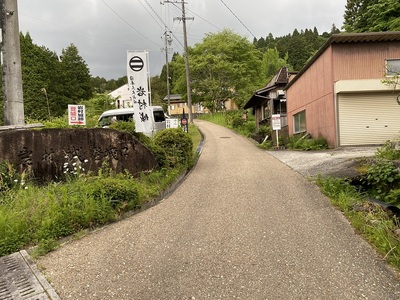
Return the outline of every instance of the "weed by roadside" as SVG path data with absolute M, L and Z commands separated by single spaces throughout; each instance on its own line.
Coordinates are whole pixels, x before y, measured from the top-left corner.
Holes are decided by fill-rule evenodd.
M 371 243 L 387 262 L 400 269 L 400 227 L 399 221 L 396 217 L 389 214 L 385 211 L 379 205 L 363 200 L 363 195 L 358 192 L 356 188 L 350 184 L 347 180 L 340 178 L 326 178 L 318 177 L 317 183 L 323 193 L 330 198 L 333 204 L 340 209 L 349 220 L 354 228 L 367 240 Z
M 133 176 L 129 174 L 114 174 L 110 169 L 102 168 L 96 176 L 85 174 L 84 168 L 73 160 L 68 160 L 68 172 L 73 172 L 71 176 L 67 176 L 67 180 L 62 182 L 53 182 L 43 186 L 38 186 L 31 182 L 24 180 L 16 173 L 12 166 L 6 163 L 0 163 L 0 257 L 37 244 L 35 255 L 41 255 L 58 247 L 58 240 L 63 237 L 76 234 L 86 229 L 91 229 L 120 219 L 127 212 L 133 211 L 139 208 L 147 202 L 155 198 L 193 164 L 193 158 L 194 152 L 191 137 L 197 142 L 202 138 L 196 126 L 192 125 L 190 129 L 191 134 L 183 134 L 169 131 L 164 138 L 156 143 L 160 149 L 165 149 L 168 143 L 177 136 L 181 137 L 165 156 L 175 164 L 168 164 L 157 170 Z
M 244 136 L 252 138 L 259 143 L 258 147 L 266 150 L 272 149 L 274 145 L 271 139 L 272 132 L 270 126 L 261 126 L 257 128 L 254 116 L 248 116 L 247 121 L 243 117 L 245 112 L 238 110 L 240 111 L 235 111 L 201 115 L 199 119 L 205 120 L 224 127 L 229 128 Z M 311 150 L 318 150 L 327 149 L 328 145 L 326 139 L 322 137 L 317 138 L 313 138 L 308 134 L 303 134 L 299 135 L 294 135 L 284 139 L 280 138 L 279 145 L 290 149 L 310 151 Z M 265 139 L 268 135 L 270 139 Z

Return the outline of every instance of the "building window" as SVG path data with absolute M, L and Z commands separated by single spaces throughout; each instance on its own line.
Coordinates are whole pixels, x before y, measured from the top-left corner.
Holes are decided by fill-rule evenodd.
M 306 130 L 306 117 L 305 110 L 298 113 L 293 116 L 294 130 L 295 135 L 296 133 L 305 132 Z
M 386 76 L 391 76 L 400 75 L 400 59 L 387 59 L 386 62 Z

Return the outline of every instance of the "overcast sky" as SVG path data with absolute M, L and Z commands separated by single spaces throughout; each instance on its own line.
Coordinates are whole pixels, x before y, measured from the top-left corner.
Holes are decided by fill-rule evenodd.
M 19 30 L 24 33 L 29 32 L 35 44 L 46 47 L 60 55 L 62 50 L 72 43 L 77 46 L 80 54 L 88 65 L 92 76 L 99 76 L 108 79 L 116 79 L 126 75 L 126 50 L 147 50 L 149 54 L 150 76 L 159 75 L 165 62 L 164 42 L 162 38 L 166 27 L 173 32 L 171 51 L 183 53 L 183 36 L 182 23 L 178 20 L 174 21 L 173 18 L 182 16 L 180 0 L 178 4 L 169 3 L 159 4 L 165 0 L 18 0 L 19 18 Z M 275 38 L 294 32 L 295 27 L 299 30 L 312 29 L 316 26 L 320 34 L 330 31 L 333 23 L 340 29 L 343 23 L 346 0 L 228 0 L 186 0 L 186 17 L 195 19 L 187 21 L 188 35 L 188 42 L 190 46 L 201 42 L 207 33 L 215 33 L 228 28 L 252 41 L 254 36 L 258 39 L 272 33 Z

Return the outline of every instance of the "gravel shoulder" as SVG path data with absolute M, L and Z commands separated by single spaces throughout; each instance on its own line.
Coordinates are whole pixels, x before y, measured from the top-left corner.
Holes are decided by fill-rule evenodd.
M 353 177 L 357 176 L 357 168 L 361 159 L 370 158 L 374 157 L 378 147 L 349 147 L 317 151 L 306 151 L 286 150 L 266 151 L 271 155 L 302 175 L 308 177 L 315 177 L 319 175 L 324 177 L 328 176 L 343 177 Z

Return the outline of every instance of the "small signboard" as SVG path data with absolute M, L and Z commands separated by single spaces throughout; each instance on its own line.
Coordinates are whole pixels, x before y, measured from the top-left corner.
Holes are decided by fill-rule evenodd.
M 188 121 L 185 117 L 181 119 L 181 126 L 184 132 L 188 133 Z
M 179 126 L 179 119 L 175 118 L 167 118 L 166 121 L 166 126 L 167 130 L 169 128 L 178 128 Z
M 274 130 L 281 130 L 281 121 L 280 114 L 274 114 L 271 116 L 272 128 Z
M 69 125 L 86 125 L 85 106 L 83 105 L 68 105 L 68 115 Z

